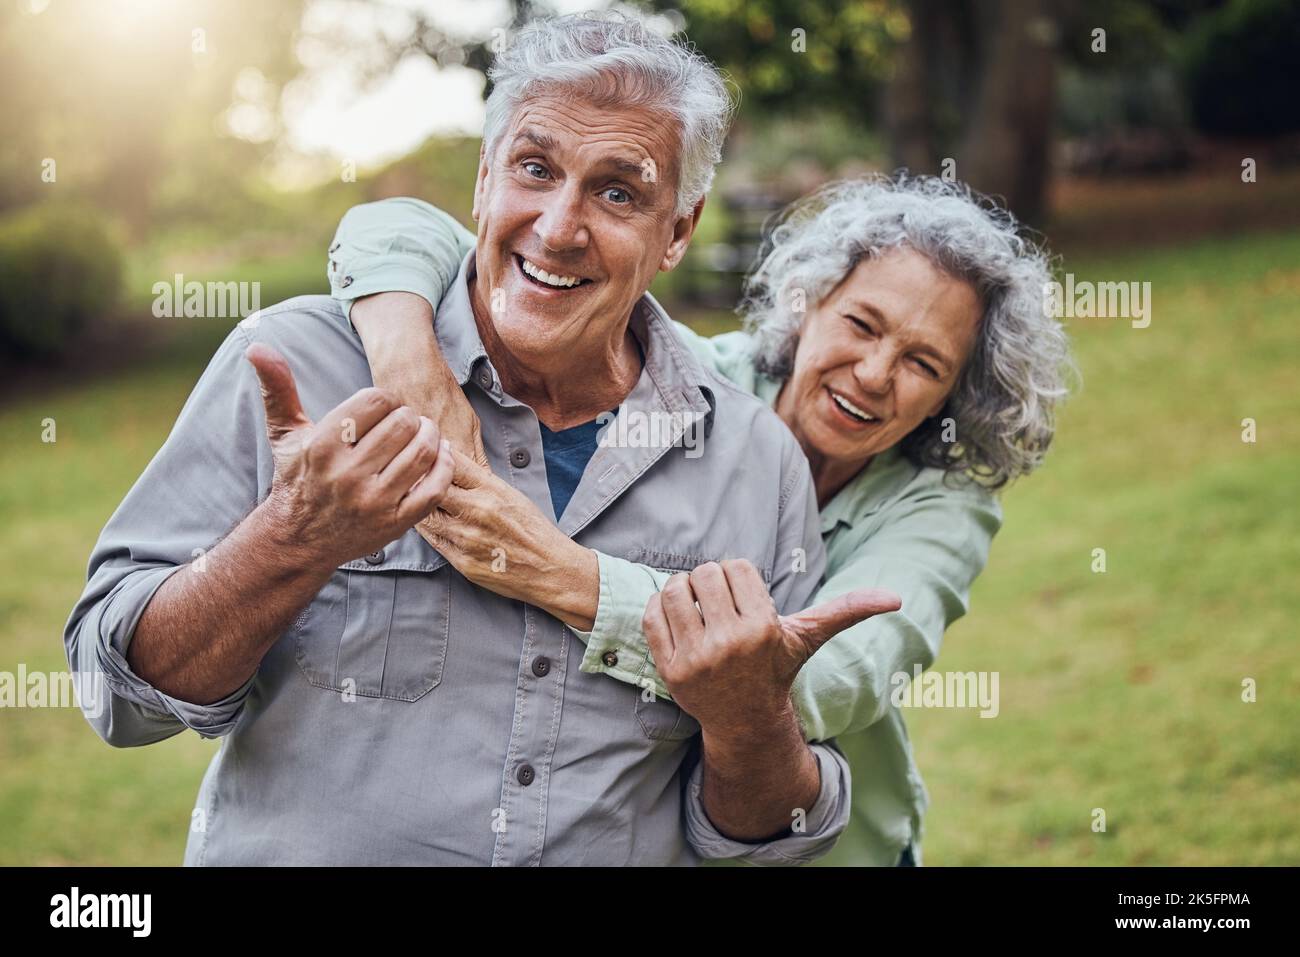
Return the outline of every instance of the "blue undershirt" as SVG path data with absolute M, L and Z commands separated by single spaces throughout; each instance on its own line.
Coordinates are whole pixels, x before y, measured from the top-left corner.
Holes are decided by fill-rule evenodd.
M 590 422 L 554 432 L 538 421 L 542 442 L 549 488 L 556 520 L 560 520 L 579 483 L 587 465 L 597 448 L 599 432 L 604 427 L 597 418 Z M 638 351 L 640 365 L 644 367 L 645 353 L 640 341 L 634 335 L 633 340 Z M 610 414 L 616 417 L 619 410 L 615 409 Z
M 538 421 L 544 453 L 547 478 L 554 511 L 557 521 L 561 518 L 579 483 L 587 465 L 598 447 L 598 435 L 603 426 L 598 420 L 554 432 Z

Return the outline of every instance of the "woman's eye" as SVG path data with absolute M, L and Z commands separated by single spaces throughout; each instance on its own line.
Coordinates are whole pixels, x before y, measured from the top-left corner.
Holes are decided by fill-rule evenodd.
M 624 205 L 631 202 L 631 195 L 627 190 L 620 187 L 609 187 L 603 192 L 609 200 L 617 205 Z
M 924 373 L 932 378 L 936 379 L 940 378 L 938 371 L 928 363 L 918 358 L 913 361 L 920 367 Z
M 862 320 L 852 315 L 845 315 L 846 320 L 847 319 L 861 330 L 869 335 L 874 335 L 874 332 L 868 324 Z
M 523 164 L 523 168 L 532 176 L 539 179 L 545 178 L 548 174 L 546 168 L 539 163 L 535 162 L 527 162 Z

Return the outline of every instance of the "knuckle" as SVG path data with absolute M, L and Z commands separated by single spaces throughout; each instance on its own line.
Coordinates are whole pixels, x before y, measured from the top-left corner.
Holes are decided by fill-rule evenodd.
M 729 558 L 722 561 L 721 566 L 724 571 L 731 574 L 743 574 L 750 570 L 754 570 L 754 567 L 748 559 L 740 558 Z
M 661 594 L 673 598 L 682 598 L 687 594 L 689 577 L 687 573 L 679 572 L 671 576 L 663 586 Z
M 697 582 L 708 582 L 717 581 L 722 574 L 722 568 L 717 562 L 711 561 L 698 566 L 692 571 L 690 576 L 692 581 Z
M 400 406 L 391 413 L 395 427 L 401 432 L 413 436 L 420 428 L 420 418 L 414 410 L 406 406 Z
M 361 389 L 355 394 L 354 399 L 363 407 L 370 410 L 391 409 L 397 404 L 393 396 L 388 391 L 374 386 Z

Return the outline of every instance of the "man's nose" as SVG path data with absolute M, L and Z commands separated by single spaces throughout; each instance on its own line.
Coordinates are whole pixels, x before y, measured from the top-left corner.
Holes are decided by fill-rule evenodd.
M 541 211 L 534 223 L 534 232 L 546 250 L 557 252 L 585 248 L 589 240 L 589 234 L 585 223 L 583 198 L 577 189 L 564 188 L 550 192 L 543 198 Z

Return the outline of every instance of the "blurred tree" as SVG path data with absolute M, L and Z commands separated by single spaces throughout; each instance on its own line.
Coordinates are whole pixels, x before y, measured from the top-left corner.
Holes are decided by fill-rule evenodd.
M 1300 48 L 1300 4 L 1293 0 L 1233 0 L 1190 25 L 1183 61 L 1193 115 L 1198 127 L 1208 133 L 1235 136 L 1273 136 L 1300 131 L 1300 100 L 1296 96 L 1295 60 Z
M 184 3 L 142 0 L 127 4 L 85 0 L 21 0 L 0 5 L 0 81 L 6 89 L 7 132 L 0 146 L 0 211 L 49 198 L 73 198 L 109 209 L 138 229 L 148 222 L 156 198 L 172 177 L 195 184 L 182 190 L 190 199 L 235 197 L 269 145 L 231 136 L 225 121 L 237 75 L 251 68 L 274 84 L 298 69 L 290 46 L 302 14 L 303 0 L 190 0 Z

